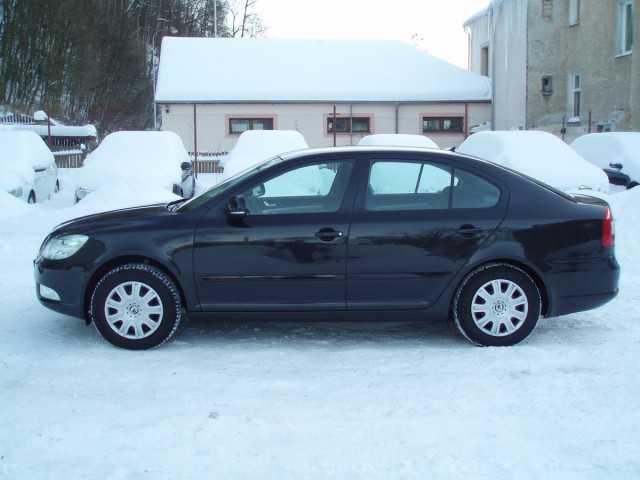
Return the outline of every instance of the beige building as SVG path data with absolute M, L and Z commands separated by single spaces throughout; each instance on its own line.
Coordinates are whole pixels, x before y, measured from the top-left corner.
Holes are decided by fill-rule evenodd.
M 470 36 L 470 71 L 487 74 L 493 78 L 496 92 L 507 91 L 509 96 L 495 93 L 494 100 L 496 129 L 529 128 L 549 131 L 570 141 L 585 133 L 599 131 L 619 131 L 640 130 L 640 58 L 633 52 L 640 30 L 638 11 L 640 0 L 494 0 L 488 9 L 468 20 L 466 26 Z M 512 28 L 516 9 L 521 15 L 517 22 L 521 28 Z M 485 68 L 481 60 L 489 57 L 489 67 Z M 505 47 L 513 46 L 510 52 L 504 55 Z
M 155 99 L 162 116 L 162 129 L 178 133 L 190 151 L 214 153 L 230 151 L 241 132 L 250 129 L 283 129 L 300 131 L 311 147 L 353 145 L 367 134 L 396 133 L 427 135 L 444 148 L 459 145 L 473 128 L 490 120 L 491 83 L 486 77 L 468 72 L 401 42 L 316 40 L 250 40 L 187 38 L 164 38 Z

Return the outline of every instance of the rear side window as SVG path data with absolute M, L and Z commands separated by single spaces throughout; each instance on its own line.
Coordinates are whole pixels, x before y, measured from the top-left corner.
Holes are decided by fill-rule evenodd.
M 465 171 L 456 169 L 454 173 L 454 185 L 452 189 L 452 208 L 457 209 L 477 209 L 490 208 L 495 206 L 499 203 L 500 197 L 500 190 L 494 185 L 480 177 Z
M 406 162 L 380 161 L 372 164 L 370 173 L 366 203 L 366 209 L 370 211 L 430 210 L 449 208 L 449 193 L 451 188 L 452 178 L 451 168 L 443 165 L 421 162 Z

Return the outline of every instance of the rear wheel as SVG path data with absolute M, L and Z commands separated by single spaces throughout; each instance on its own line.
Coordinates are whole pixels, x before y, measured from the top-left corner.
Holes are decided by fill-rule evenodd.
M 453 311 L 455 323 L 460 333 L 469 341 L 479 346 L 509 346 L 517 344 L 529 336 L 535 327 L 541 312 L 541 295 L 534 280 L 523 270 L 508 264 L 491 264 L 475 270 L 467 277 L 459 289 L 454 300 Z
M 36 202 L 36 195 L 34 191 L 30 191 L 27 202 L 30 204 L 35 204 Z
M 176 286 L 169 276 L 159 269 L 145 264 L 128 264 L 113 269 L 102 278 L 96 286 L 91 299 L 90 315 L 97 329 L 106 340 L 119 347 L 136 350 L 152 348 L 161 345 L 170 339 L 177 330 L 182 318 L 182 302 Z

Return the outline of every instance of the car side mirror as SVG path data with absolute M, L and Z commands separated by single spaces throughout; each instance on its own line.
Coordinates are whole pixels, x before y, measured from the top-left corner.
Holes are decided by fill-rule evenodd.
M 245 217 L 249 214 L 244 197 L 242 195 L 238 195 L 231 198 L 227 206 L 226 211 L 228 216 L 232 218 L 241 218 Z
M 193 167 L 192 166 L 191 162 L 182 162 L 180 166 L 181 170 L 185 172 L 191 171 Z
M 257 186 L 252 190 L 252 195 L 255 197 L 261 197 L 265 195 L 266 191 L 264 184 L 261 184 Z
M 622 170 L 623 166 L 621 163 L 610 163 L 609 165 L 610 167 L 618 170 Z

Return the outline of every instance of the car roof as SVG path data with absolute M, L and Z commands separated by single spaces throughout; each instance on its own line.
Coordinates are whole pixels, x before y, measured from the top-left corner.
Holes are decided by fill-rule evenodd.
M 407 153 L 434 153 L 451 156 L 473 158 L 466 155 L 461 155 L 454 152 L 434 148 L 418 147 L 381 146 L 380 146 L 346 146 L 342 147 L 332 147 L 312 148 L 284 153 L 279 156 L 284 160 L 290 160 L 309 156 L 342 153 L 384 152 Z

